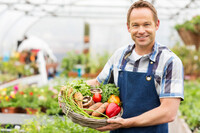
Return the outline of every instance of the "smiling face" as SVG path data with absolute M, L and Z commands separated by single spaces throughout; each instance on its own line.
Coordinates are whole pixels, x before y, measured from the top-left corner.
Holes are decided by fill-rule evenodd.
M 136 47 L 136 49 L 140 48 L 145 49 L 143 48 L 149 49 L 149 52 L 152 49 L 155 42 L 155 36 L 157 29 L 158 31 L 159 25 L 159 20 L 155 23 L 152 12 L 150 9 L 146 8 L 136 8 L 134 9 L 133 9 L 130 15 L 130 22 L 128 26 L 128 30 L 131 34 L 131 36 L 135 43 Z

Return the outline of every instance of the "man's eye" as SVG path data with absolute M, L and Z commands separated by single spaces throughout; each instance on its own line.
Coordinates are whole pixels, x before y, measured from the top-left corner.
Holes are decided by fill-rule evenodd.
M 132 27 L 137 27 L 139 25 L 132 25 Z
M 149 26 L 151 24 L 145 24 L 145 26 Z

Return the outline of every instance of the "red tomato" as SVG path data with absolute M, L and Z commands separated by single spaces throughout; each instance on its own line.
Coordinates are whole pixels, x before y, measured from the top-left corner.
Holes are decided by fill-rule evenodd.
M 93 101 L 96 102 L 101 102 L 101 97 L 102 97 L 100 93 L 95 93 L 93 96 Z

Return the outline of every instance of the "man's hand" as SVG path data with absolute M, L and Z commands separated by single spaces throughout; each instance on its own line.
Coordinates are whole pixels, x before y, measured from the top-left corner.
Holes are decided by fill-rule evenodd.
M 88 80 L 85 82 L 89 85 L 93 86 L 100 85 L 100 84 L 96 78 L 94 79 Z
M 115 119 L 108 119 L 107 122 L 110 123 L 106 126 L 98 128 L 95 130 L 104 131 L 116 130 L 116 129 L 125 127 L 125 119 L 124 119 L 120 117 L 119 117 Z

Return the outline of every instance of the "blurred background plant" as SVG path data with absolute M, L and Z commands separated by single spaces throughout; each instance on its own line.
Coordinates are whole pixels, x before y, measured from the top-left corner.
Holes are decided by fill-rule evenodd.
M 178 42 L 171 50 L 180 58 L 183 64 L 184 68 L 184 73 L 187 77 L 187 75 L 198 77 L 200 76 L 200 52 L 199 50 L 195 50 L 188 47 L 184 45 L 180 45 Z

